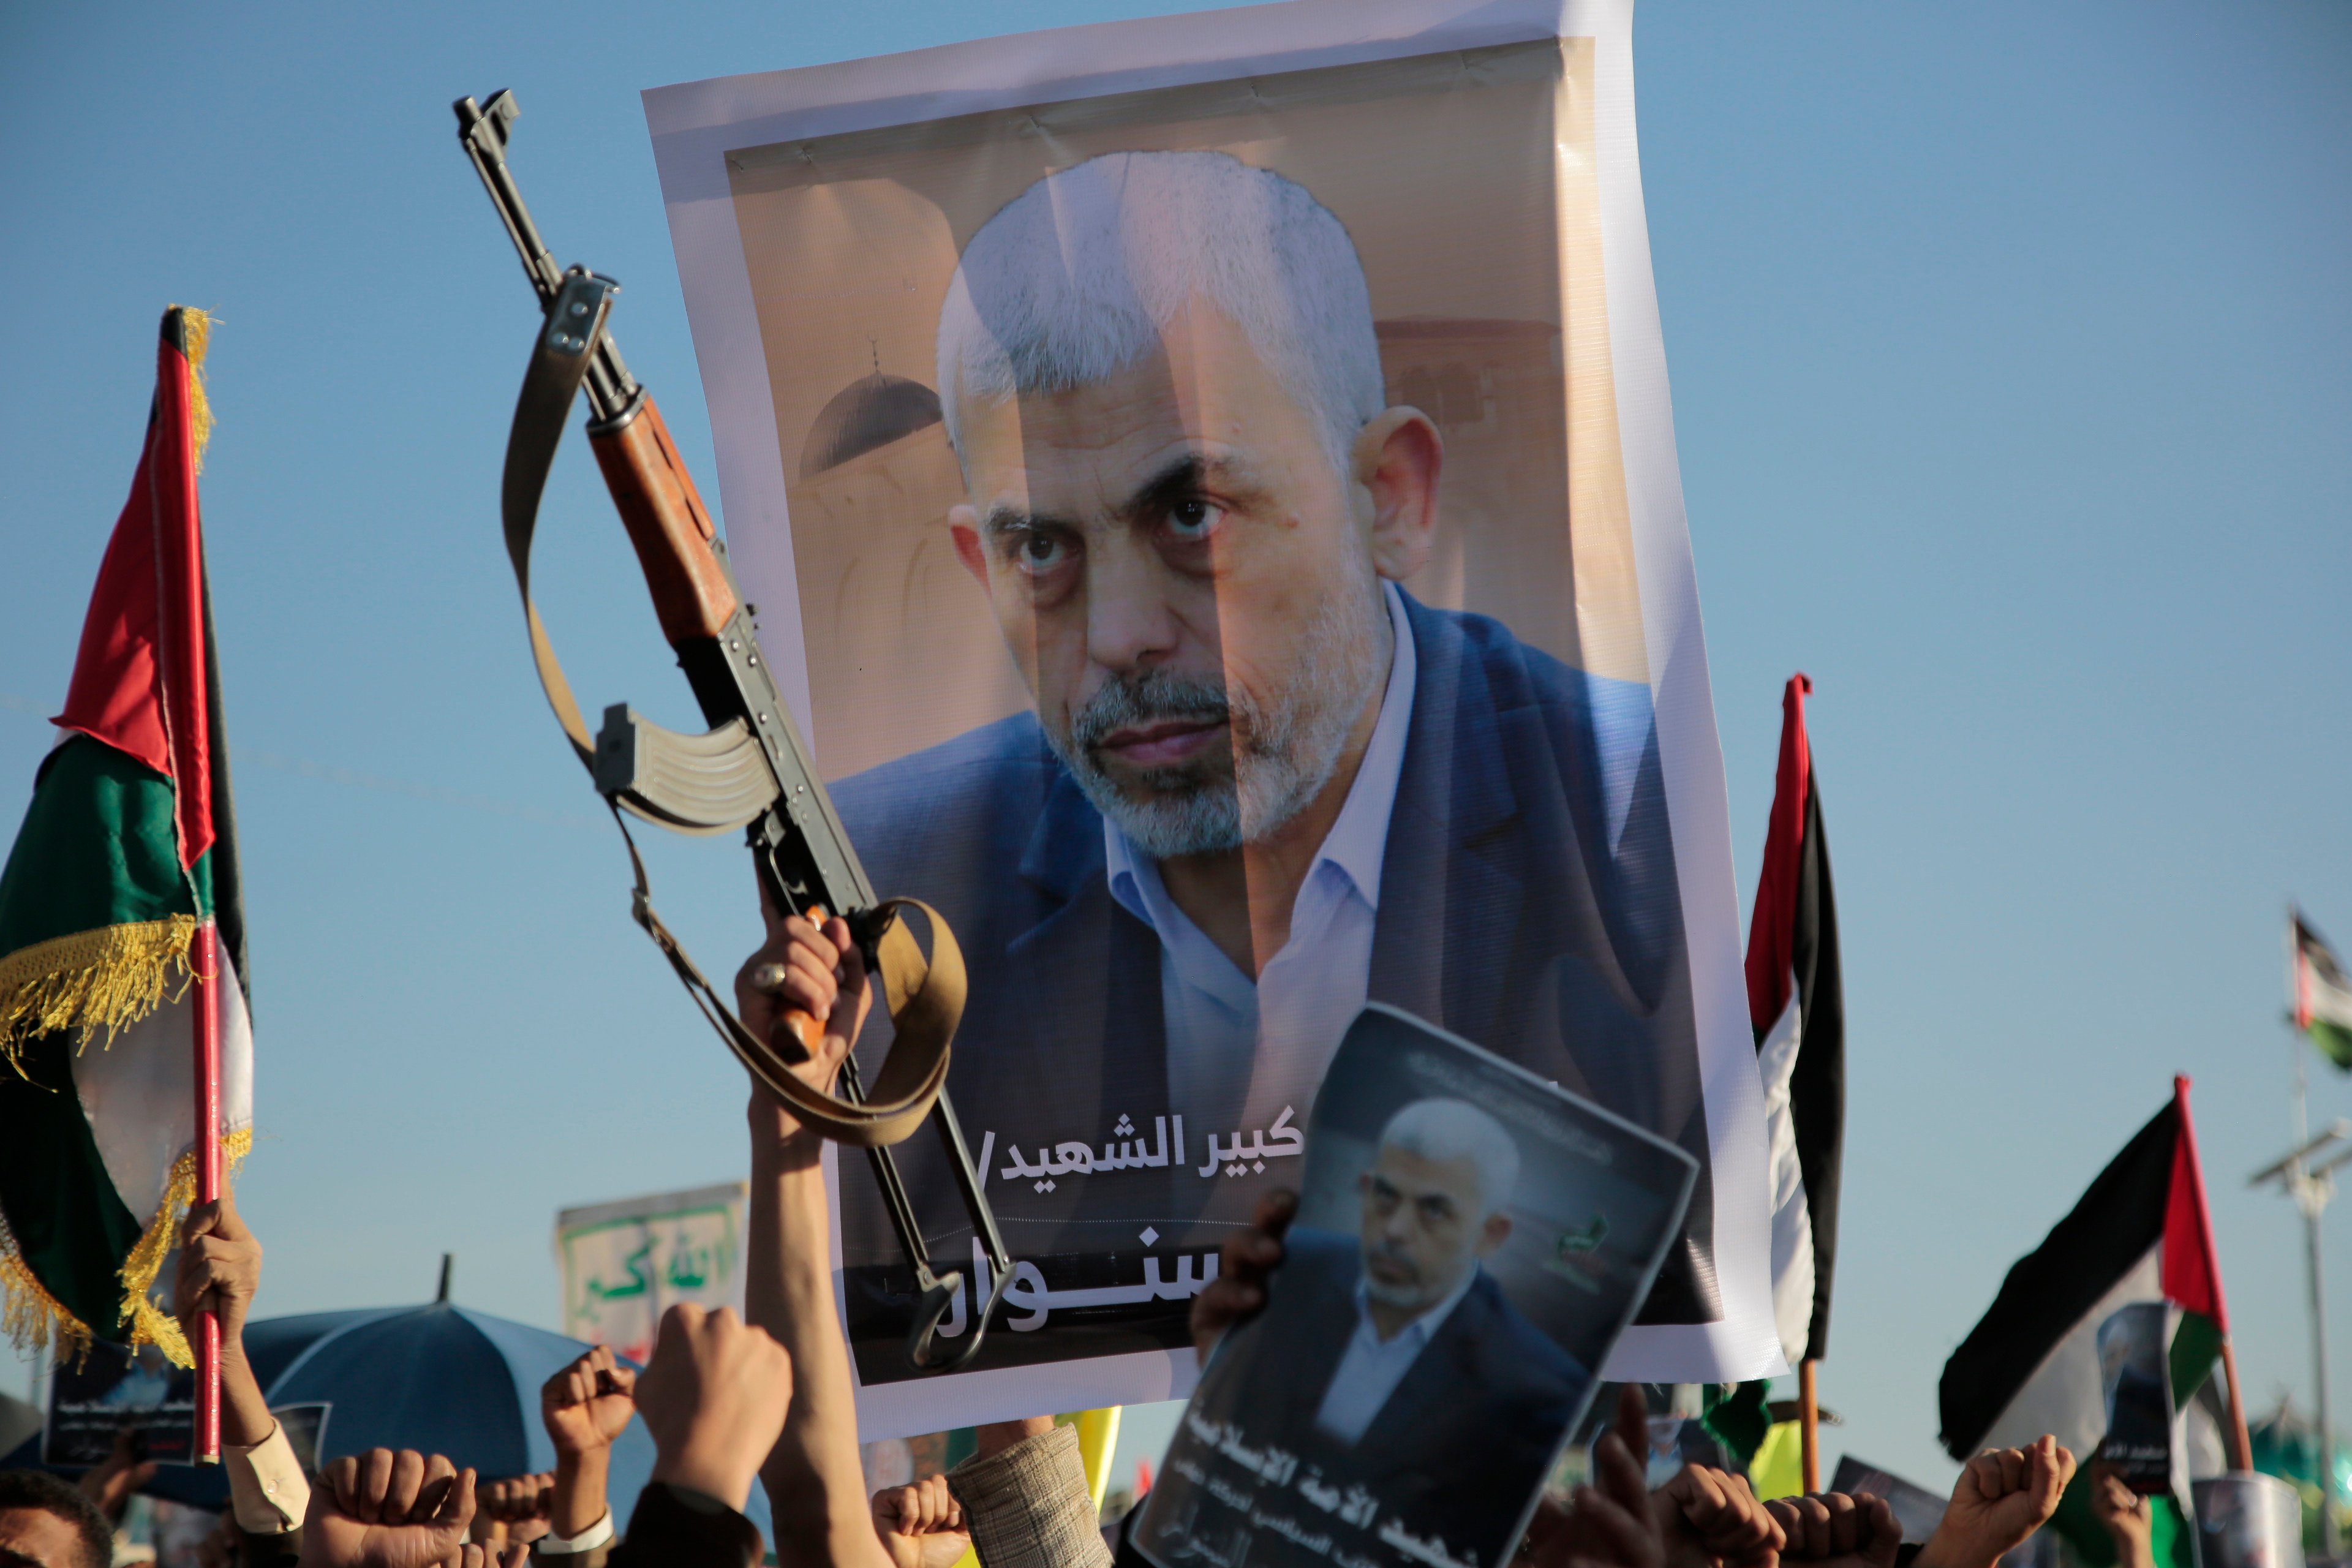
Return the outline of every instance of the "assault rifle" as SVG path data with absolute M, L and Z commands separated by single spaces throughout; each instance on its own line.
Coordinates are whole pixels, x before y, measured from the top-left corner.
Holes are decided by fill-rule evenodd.
M 909 1361 L 922 1371 L 951 1371 L 970 1363 L 1013 1269 L 944 1089 L 950 1045 L 965 994 L 961 958 L 945 921 L 924 905 L 877 898 L 765 663 L 714 526 L 653 399 L 627 371 L 606 327 L 616 283 L 580 267 L 560 269 L 539 235 L 505 160 L 518 106 L 503 90 L 482 104 L 468 97 L 454 104 L 461 141 L 515 247 L 545 314 L 509 432 L 501 511 L 539 676 L 551 707 L 627 839 L 624 813 L 688 835 L 744 830 L 764 892 L 775 909 L 823 921 L 828 910 L 844 920 L 888 1005 L 897 1038 L 869 1095 L 853 1056 L 841 1065 L 838 1097 L 803 1084 L 790 1069 L 820 1046 L 823 1026 L 803 1013 L 786 1014 L 793 1042 L 761 1040 L 740 1022 L 654 912 L 643 860 L 628 840 L 636 879 L 632 914 L 662 950 L 701 1011 L 747 1068 L 825 1137 L 865 1147 L 919 1294 L 908 1343 Z M 635 548 L 662 628 L 711 729 L 698 736 L 668 731 L 616 704 L 592 742 L 529 593 L 529 553 L 541 497 L 573 402 L 584 389 L 589 406 L 588 439 Z M 936 1275 L 891 1149 L 927 1118 L 934 1124 L 994 1280 L 964 1345 L 943 1356 L 934 1344 L 937 1327 L 963 1285 L 959 1270 Z M 930 922 L 932 951 L 928 962 L 898 917 L 903 907 L 921 908 Z

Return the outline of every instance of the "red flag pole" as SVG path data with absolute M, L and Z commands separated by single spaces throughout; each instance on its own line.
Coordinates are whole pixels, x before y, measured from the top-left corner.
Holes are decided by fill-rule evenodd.
M 190 945 L 193 971 L 196 1202 L 200 1205 L 216 1202 L 221 1195 L 219 987 L 222 978 L 215 923 L 207 919 L 199 924 Z M 220 1335 L 217 1313 L 208 1309 L 196 1321 L 196 1374 L 194 1447 L 196 1463 L 218 1463 L 220 1457 Z

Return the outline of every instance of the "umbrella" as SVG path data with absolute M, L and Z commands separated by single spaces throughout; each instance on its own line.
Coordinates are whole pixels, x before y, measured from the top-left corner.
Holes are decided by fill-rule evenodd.
M 441 1454 L 488 1480 L 551 1469 L 556 1458 L 539 1414 L 539 1389 L 554 1372 L 591 1348 L 586 1342 L 442 1301 L 418 1306 L 303 1314 L 247 1323 L 243 1335 L 247 1354 L 268 1405 L 287 1413 L 289 1434 L 299 1427 L 291 1407 L 320 1406 L 317 1449 L 320 1463 L 379 1447 Z M 655 1448 L 641 1419 L 634 1416 L 613 1447 L 608 1488 L 616 1525 L 624 1528 L 656 1461 Z M 228 1507 L 227 1483 L 218 1468 L 165 1464 L 144 1492 L 216 1511 Z M 747 1511 L 766 1535 L 771 1529 L 764 1494 L 755 1487 Z M 3 1463 L 37 1464 L 37 1436 Z

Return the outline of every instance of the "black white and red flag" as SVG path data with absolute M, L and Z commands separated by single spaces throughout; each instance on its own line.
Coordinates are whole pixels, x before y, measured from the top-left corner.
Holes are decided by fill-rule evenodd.
M 1824 1356 L 1833 1271 L 1844 1106 L 1844 1030 L 1836 918 L 1829 855 L 1803 708 L 1812 682 L 1800 672 L 1787 682 L 1776 786 L 1746 956 L 1746 980 L 1767 1105 L 1773 1203 L 1771 1258 L 1775 1321 L 1790 1363 Z

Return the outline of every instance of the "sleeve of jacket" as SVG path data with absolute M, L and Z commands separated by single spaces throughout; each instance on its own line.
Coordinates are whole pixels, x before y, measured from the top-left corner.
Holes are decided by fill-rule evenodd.
M 757 1527 L 739 1510 L 701 1493 L 653 1481 L 641 1491 L 625 1535 L 604 1560 L 610 1568 L 754 1568 L 764 1560 L 764 1543 Z M 551 1560 L 579 1565 L 581 1554 Z
M 1055 1426 L 990 1458 L 971 1459 L 948 1473 L 950 1489 L 963 1510 L 974 1550 L 983 1568 L 1109 1568 L 1111 1560 L 1084 1471 L 1075 1426 Z

